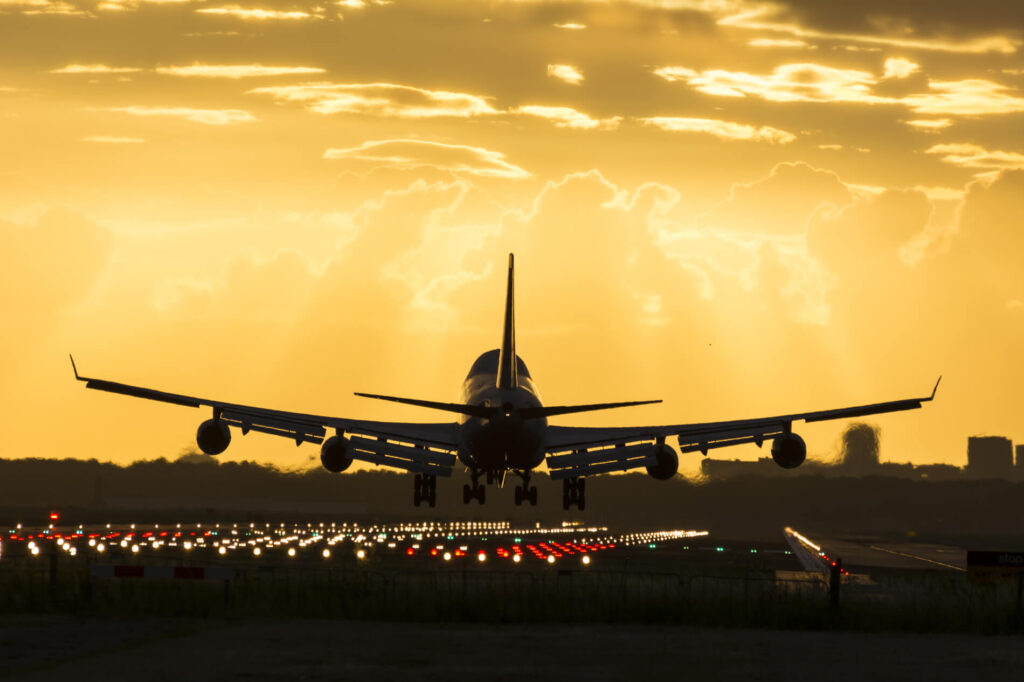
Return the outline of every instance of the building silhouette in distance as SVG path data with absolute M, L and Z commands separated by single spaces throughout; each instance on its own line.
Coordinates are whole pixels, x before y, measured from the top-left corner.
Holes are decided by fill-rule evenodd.
M 966 470 L 967 475 L 973 478 L 1000 478 L 1009 479 L 1013 477 L 1013 447 L 1010 439 L 999 436 L 973 436 L 968 439 L 968 460 Z

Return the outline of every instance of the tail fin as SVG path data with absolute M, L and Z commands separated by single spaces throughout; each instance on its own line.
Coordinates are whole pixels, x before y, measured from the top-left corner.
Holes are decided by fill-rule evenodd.
M 513 389 L 518 386 L 517 373 L 517 358 L 515 350 L 514 303 L 514 259 L 513 254 L 509 253 L 509 264 L 507 290 L 503 336 L 499 356 L 497 388 L 502 389 Z

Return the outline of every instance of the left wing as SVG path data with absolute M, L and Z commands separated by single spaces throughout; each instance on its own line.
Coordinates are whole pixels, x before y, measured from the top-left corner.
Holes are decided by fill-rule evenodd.
M 553 479 L 615 471 L 625 471 L 655 464 L 657 460 L 654 445 L 663 443 L 667 437 L 678 437 L 679 453 L 699 451 L 706 455 L 710 449 L 754 442 L 760 447 L 765 440 L 791 433 L 793 423 L 798 421 L 813 422 L 856 417 L 915 409 L 934 399 L 938 386 L 938 380 L 930 396 L 835 409 L 745 420 L 644 427 L 572 427 L 548 426 L 545 444 L 548 466 Z
M 72 364 L 76 379 L 85 382 L 87 388 L 190 407 L 212 407 L 214 420 L 241 430 L 243 435 L 252 431 L 285 437 L 294 440 L 298 445 L 304 442 L 319 444 L 323 442 L 330 427 L 350 437 L 348 456 L 354 459 L 432 475 L 450 476 L 455 463 L 459 439 L 458 423 L 420 423 L 367 421 L 269 409 L 172 393 L 100 379 L 79 376 L 72 357 Z

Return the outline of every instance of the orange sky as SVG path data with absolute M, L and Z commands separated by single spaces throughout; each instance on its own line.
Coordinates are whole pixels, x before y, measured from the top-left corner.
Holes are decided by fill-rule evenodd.
M 183 0 L 0 0 L 0 211 L 4 369 L 0 383 L 2 456 L 76 457 L 118 461 L 175 456 L 190 448 L 203 412 L 87 391 L 73 381 L 65 353 L 73 350 L 84 374 L 216 399 L 357 418 L 437 421 L 438 413 L 354 398 L 356 390 L 452 401 L 473 358 L 499 343 L 505 254 L 517 253 L 518 348 L 549 404 L 663 398 L 661 405 L 561 419 L 564 424 L 674 423 L 744 418 L 924 395 L 943 373 L 938 399 L 920 411 L 878 417 L 883 460 L 964 464 L 967 435 L 990 432 L 1023 441 L 1024 331 L 1024 5 L 994 0 L 932 3 L 700 0 L 227 2 Z M 223 457 L 302 467 L 318 448 L 253 434 L 237 439 Z M 833 458 L 843 423 L 804 426 L 810 457 Z M 766 454 L 745 445 L 713 453 L 725 458 Z M 695 471 L 700 455 L 685 455 L 680 468 Z

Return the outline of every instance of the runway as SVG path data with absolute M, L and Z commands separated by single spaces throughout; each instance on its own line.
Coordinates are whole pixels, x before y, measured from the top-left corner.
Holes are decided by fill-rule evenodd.
M 448 681 L 453 679 L 562 681 L 568 677 L 596 682 L 629 679 L 641 674 L 644 680 L 811 680 L 825 677 L 836 681 L 929 679 L 934 682 L 958 682 L 976 677 L 980 668 L 995 678 L 1016 679 L 1024 662 L 1019 636 L 984 637 L 943 634 L 871 633 L 711 629 L 658 625 L 452 625 L 282 619 L 235 621 L 201 619 L 101 618 L 32 615 L 0 618 L 0 677 L 25 682 L 138 678 L 154 682 L 200 679 L 208 680 L 357 679 L 372 682 L 406 679 Z

